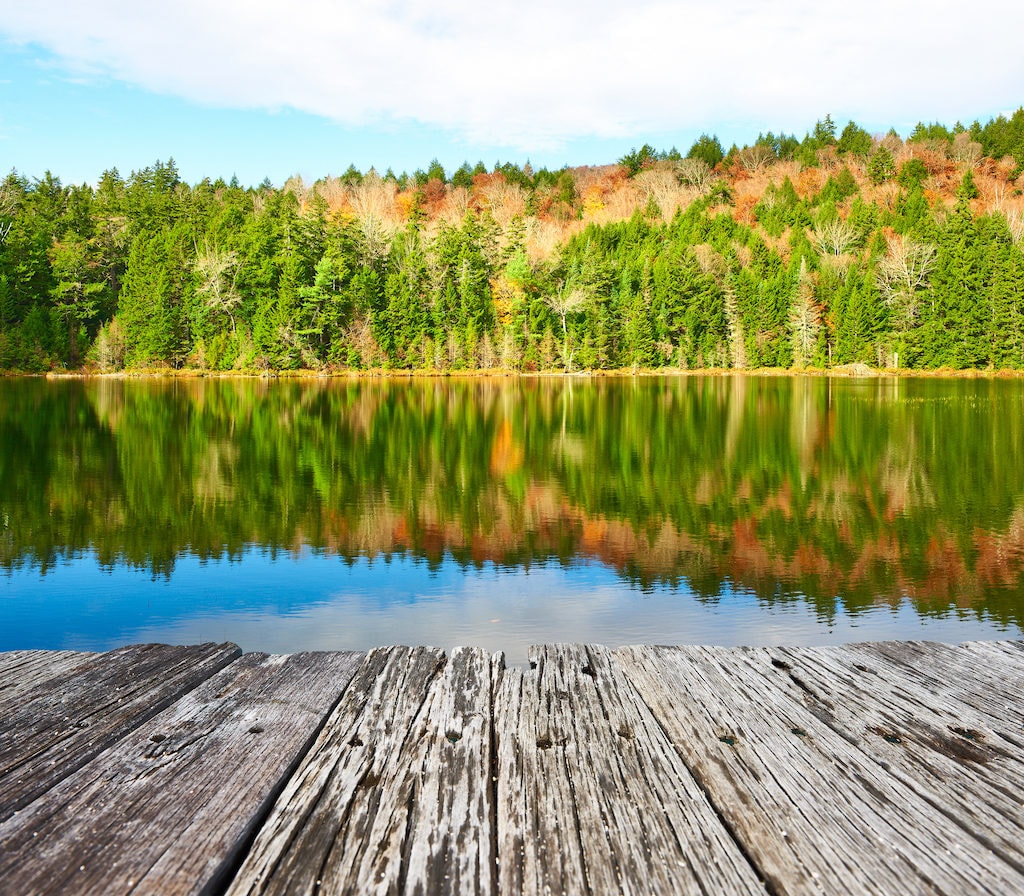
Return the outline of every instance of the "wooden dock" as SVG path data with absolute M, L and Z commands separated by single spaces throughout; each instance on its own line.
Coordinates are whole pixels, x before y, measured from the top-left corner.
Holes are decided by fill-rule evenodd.
M 546 646 L 533 649 L 529 668 L 506 668 L 502 658 L 476 649 L 382 648 L 363 653 L 243 654 L 233 645 L 137 645 L 102 654 L 32 651 L 0 654 L 0 893 L 101 894 L 628 894 L 1024 894 L 1024 644 L 889 642 L 825 648 L 761 649 Z

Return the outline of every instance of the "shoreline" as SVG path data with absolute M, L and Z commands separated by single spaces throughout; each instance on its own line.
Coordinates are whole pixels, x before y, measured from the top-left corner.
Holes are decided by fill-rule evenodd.
M 605 369 L 567 372 L 558 370 L 524 371 L 505 369 L 472 369 L 458 370 L 373 368 L 369 369 L 337 369 L 331 370 L 297 369 L 264 371 L 248 370 L 213 371 L 196 368 L 144 368 L 109 372 L 85 369 L 39 373 L 16 371 L 1 371 L 0 378 L 78 379 L 253 379 L 276 380 L 453 379 L 618 379 L 630 377 L 732 377 L 897 378 L 968 379 L 1024 379 L 1024 369 L 957 369 L 951 368 L 917 369 L 872 368 L 860 363 L 832 368 L 688 368 Z

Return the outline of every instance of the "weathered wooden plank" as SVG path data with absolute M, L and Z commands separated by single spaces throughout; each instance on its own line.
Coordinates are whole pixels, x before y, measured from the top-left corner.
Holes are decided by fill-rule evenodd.
M 552 694 L 550 684 L 556 673 L 544 679 L 539 660 L 530 664 L 535 674 L 528 675 L 519 669 L 506 669 L 495 690 L 495 742 L 497 761 L 497 848 L 499 867 L 499 892 L 523 894 L 548 893 L 569 895 L 587 892 L 585 870 L 575 816 L 575 799 L 563 749 L 575 732 L 572 724 L 566 725 L 566 720 L 548 718 L 551 699 L 568 699 L 568 691 L 563 687 L 560 694 Z
M 1024 672 L 1024 640 L 1000 640 L 998 641 L 973 641 L 961 643 L 960 648 L 969 652 L 986 654 L 993 653 L 997 654 L 1003 662 L 1007 662 Z
M 504 667 L 503 656 L 491 658 L 480 649 L 456 648 L 432 689 L 416 723 L 426 731 L 409 758 L 415 778 L 403 851 L 408 854 L 404 891 L 413 894 L 494 894 L 496 873 L 493 827 L 495 818 L 494 785 L 492 778 L 492 666 Z
M 1024 891 L 1024 877 L 901 781 L 770 682 L 768 674 L 750 668 L 749 657 L 723 648 L 624 648 L 614 652 L 615 659 L 654 712 L 721 815 L 776 893 L 993 894 Z
M 917 674 L 935 677 L 938 682 L 960 687 L 964 693 L 986 692 L 990 691 L 1012 703 L 1019 692 L 1012 680 L 1006 677 L 1007 668 L 1021 669 L 1020 653 L 1011 642 L 970 642 L 960 645 L 923 641 L 885 641 L 849 645 L 850 649 L 870 656 L 879 657 L 912 669 Z
M 189 693 L 0 825 L 0 878 L 7 893 L 123 893 L 184 894 L 221 890 L 276 796 L 353 675 L 364 655 L 335 653 L 273 657 L 248 653 Z
M 237 646 L 208 644 L 194 647 L 176 647 L 165 645 L 137 645 L 99 655 L 61 675 L 46 680 L 11 711 L 0 716 L 0 822 L 25 805 L 181 696 L 237 658 L 241 652 Z
M 998 757 L 1007 767 L 1007 775 L 1024 766 L 1024 749 L 1001 738 L 992 726 L 1006 727 L 1022 710 L 1014 663 L 997 651 L 984 659 L 985 673 L 968 676 L 972 663 L 968 648 L 917 642 L 917 659 L 910 664 L 894 661 L 871 651 L 871 645 L 813 648 L 773 648 L 771 652 L 776 669 L 787 674 L 805 693 L 809 707 L 815 705 L 814 674 L 827 675 L 820 683 L 823 689 L 840 686 L 858 689 L 869 702 L 861 708 L 889 712 L 894 719 L 907 718 L 908 733 L 929 748 L 963 760 L 984 763 Z M 929 673 L 928 664 L 919 659 L 934 650 L 941 652 L 944 658 Z M 882 702 L 877 706 L 870 705 L 872 695 Z M 943 665 L 951 671 L 942 675 Z M 978 680 L 990 676 L 989 682 Z M 1024 675 L 1024 663 L 1019 674 Z
M 955 702 L 934 694 L 915 676 L 877 675 L 865 671 L 856 654 L 841 647 L 750 649 L 751 668 L 761 672 L 796 701 L 803 703 L 815 716 L 910 787 L 939 812 L 969 832 L 1015 868 L 1024 873 L 1024 857 L 1019 848 L 1024 839 L 1024 813 L 1020 796 L 1024 791 L 1024 752 L 1008 750 L 989 727 L 984 717 Z
M 826 658 L 839 664 L 851 681 L 870 691 L 876 688 L 901 700 L 908 712 L 918 709 L 926 713 L 942 713 L 947 734 L 957 735 L 950 748 L 954 753 L 965 737 L 959 730 L 998 728 L 1017 733 L 1009 742 L 989 740 L 983 749 L 997 749 L 1001 755 L 1013 756 L 1017 762 L 1024 762 L 1024 749 L 1020 745 L 1024 719 L 1024 709 L 1019 682 L 1024 676 L 1024 653 L 1012 648 L 1012 642 L 954 646 L 925 642 L 909 642 L 901 647 L 891 644 L 857 644 L 831 648 L 779 648 L 779 656 Z
M 25 696 L 44 685 L 48 680 L 64 675 L 96 658 L 96 653 L 66 651 L 25 650 L 0 653 L 0 716 L 12 711 Z
M 763 886 L 652 715 L 614 666 L 604 648 L 557 645 L 532 650 L 532 670 L 507 670 L 497 692 L 495 714 L 497 744 L 499 885 L 502 894 L 709 893 L 765 893 Z
M 493 882 L 491 781 L 489 775 L 490 731 L 490 661 L 480 650 L 457 650 L 447 662 L 442 652 L 425 648 L 392 648 L 372 651 L 308 756 L 284 790 L 228 893 L 491 893 Z
M 1021 687 L 1019 674 L 1006 674 L 1012 656 L 993 657 L 985 645 L 954 646 L 940 643 L 915 641 L 899 642 L 890 641 L 849 645 L 848 649 L 857 654 L 865 669 L 883 675 L 909 675 L 918 679 L 935 694 L 986 716 L 990 725 L 1003 739 L 1019 748 L 1024 748 L 1024 701 L 1020 700 Z

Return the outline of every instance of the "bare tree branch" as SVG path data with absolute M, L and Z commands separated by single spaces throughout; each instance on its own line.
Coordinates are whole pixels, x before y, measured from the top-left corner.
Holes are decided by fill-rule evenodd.
M 202 250 L 196 250 L 195 269 L 200 276 L 198 291 L 205 299 L 207 307 L 213 312 L 226 314 L 231 321 L 232 333 L 236 331 L 234 311 L 241 302 L 241 297 L 236 288 L 238 268 L 237 254 L 232 251 L 222 251 L 206 244 Z M 234 275 L 228 278 L 233 269 Z
M 717 177 L 710 165 L 702 159 L 696 158 L 685 158 L 676 163 L 676 175 L 683 184 L 696 188 L 703 195 L 709 190 Z
M 845 254 L 856 243 L 857 233 L 855 227 L 847 220 L 837 217 L 832 220 L 821 223 L 815 225 L 813 236 L 815 244 L 822 255 L 829 255 L 837 257 Z
M 545 297 L 545 302 L 560 319 L 563 335 L 562 353 L 566 371 L 571 371 L 573 350 L 570 348 L 567 327 L 567 316 L 581 308 L 587 300 L 587 294 L 583 289 L 575 288 L 571 290 L 560 290 L 558 294 Z
M 965 163 L 972 167 L 981 159 L 983 151 L 982 145 L 978 142 L 971 139 L 970 132 L 962 131 L 954 137 L 951 152 L 953 160 L 959 163 Z
M 16 209 L 16 202 L 8 183 L 0 183 L 0 246 L 4 243 L 12 228 L 13 224 L 13 219 Z
M 806 261 L 802 260 L 798 277 L 797 292 L 790 314 L 789 320 L 794 358 L 794 365 L 805 368 L 812 359 L 821 325 L 821 314 L 815 300 L 814 281 L 806 266 Z
M 918 311 L 917 296 L 920 291 L 927 287 L 929 275 L 934 266 L 936 249 L 934 245 L 918 242 L 908 237 L 894 236 L 889 241 L 887 254 L 879 266 L 876 278 L 877 285 L 885 301 L 899 310 L 902 314 L 901 329 L 910 328 L 916 320 Z
M 774 152 L 770 147 L 761 144 L 746 147 L 739 152 L 738 159 L 742 167 L 751 174 L 757 173 L 768 166 L 777 159 Z

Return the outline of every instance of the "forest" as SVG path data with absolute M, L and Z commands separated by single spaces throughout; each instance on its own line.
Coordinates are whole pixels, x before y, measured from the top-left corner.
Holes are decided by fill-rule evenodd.
M 857 363 L 880 369 L 1024 369 L 1024 107 L 981 124 L 919 123 L 910 134 L 871 134 L 852 121 L 841 128 L 828 115 L 803 136 L 761 133 L 751 145 L 724 147 L 715 135 L 701 135 L 685 154 L 644 145 L 612 164 L 547 170 L 509 163 L 465 165 L 449 173 L 436 160 L 414 174 L 349 170 L 308 184 L 298 177 L 252 187 L 221 179 L 184 183 L 173 161 L 159 161 L 124 178 L 116 169 L 103 172 L 95 185 L 65 185 L 50 171 L 36 179 L 12 171 L 0 185 L 0 370 L 27 372 L 195 369 L 200 371 L 507 370 L 834 368 Z

